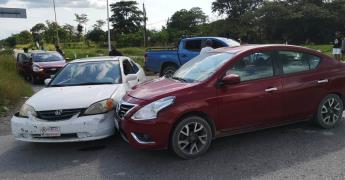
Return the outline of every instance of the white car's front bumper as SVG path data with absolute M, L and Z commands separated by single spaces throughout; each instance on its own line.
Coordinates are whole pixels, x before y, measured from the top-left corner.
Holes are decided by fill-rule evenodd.
M 33 117 L 28 118 L 24 118 L 16 116 L 13 116 L 11 120 L 11 127 L 13 136 L 18 140 L 30 142 L 71 142 L 88 141 L 106 138 L 114 134 L 115 127 L 114 122 L 114 112 L 112 111 L 105 114 L 93 115 L 89 116 L 73 117 L 71 119 L 59 121 L 47 121 L 43 120 Z M 51 128 L 49 127 L 59 128 L 61 136 L 55 137 L 41 137 L 42 128 Z

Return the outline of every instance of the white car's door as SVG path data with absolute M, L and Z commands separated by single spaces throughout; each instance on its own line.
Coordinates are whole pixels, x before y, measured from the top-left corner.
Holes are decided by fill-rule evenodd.
M 136 63 L 132 60 L 130 60 L 131 64 L 133 68 L 133 70 L 136 74 L 138 78 L 138 83 L 142 83 L 142 82 L 146 81 L 146 77 L 145 73 L 143 69 L 140 65 Z
M 143 82 L 147 79 L 146 78 L 145 74 L 142 68 L 137 64 L 131 60 L 130 59 L 126 59 L 122 61 L 123 71 L 125 77 L 132 74 L 134 74 L 138 77 L 134 80 L 132 80 L 128 82 L 129 86 L 132 87 L 138 84 L 139 83 Z

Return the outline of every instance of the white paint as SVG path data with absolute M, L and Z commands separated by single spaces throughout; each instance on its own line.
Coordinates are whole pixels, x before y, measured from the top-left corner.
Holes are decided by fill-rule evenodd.
M 27 100 L 26 103 L 31 106 L 37 111 L 46 111 L 66 109 L 72 109 L 87 108 L 94 103 L 110 98 L 114 100 L 115 103 L 118 103 L 129 89 L 137 84 L 146 80 L 146 77 L 142 68 L 128 57 L 99 57 L 97 58 L 91 58 L 73 61 L 71 63 L 91 61 L 111 61 L 118 60 L 120 63 L 120 67 L 122 75 L 122 84 L 80 86 L 60 87 L 53 87 L 45 88 L 40 91 Z M 80 116 L 76 115 L 69 119 L 61 121 L 46 121 L 29 115 L 29 118 L 22 118 L 14 116 L 11 121 L 12 129 L 12 134 L 18 139 L 23 141 L 38 142 L 67 142 L 84 141 L 100 139 L 110 136 L 114 133 L 115 122 L 114 111 L 110 111 L 109 113 L 89 116 Z M 32 138 L 31 134 L 41 134 L 40 130 L 45 127 L 58 127 L 62 134 L 68 134 L 77 133 L 79 138 L 69 139 L 54 139 L 46 138 L 44 139 Z M 123 66 L 122 64 L 124 60 L 128 60 L 139 67 L 139 71 L 134 76 L 133 74 L 126 76 L 123 71 Z M 127 82 L 126 79 L 131 79 L 132 81 Z

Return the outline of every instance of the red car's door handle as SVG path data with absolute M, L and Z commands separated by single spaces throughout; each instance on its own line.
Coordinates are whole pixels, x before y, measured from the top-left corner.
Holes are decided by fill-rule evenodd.
M 273 92 L 278 90 L 278 88 L 274 87 L 270 87 L 272 88 L 265 89 L 265 92 L 269 92 L 267 93 Z
M 328 83 L 329 82 L 328 79 L 323 79 L 325 80 L 318 80 L 317 83 L 320 84 Z

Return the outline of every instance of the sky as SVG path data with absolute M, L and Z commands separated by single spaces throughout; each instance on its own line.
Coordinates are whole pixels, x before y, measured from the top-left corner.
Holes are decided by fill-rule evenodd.
M 53 0 L 0 0 L 0 7 L 19 8 L 27 8 L 27 19 L 0 18 L 0 39 L 4 39 L 12 34 L 18 33 L 24 30 L 29 30 L 36 24 L 47 20 L 54 21 Z M 154 29 L 159 30 L 162 26 L 166 24 L 167 19 L 175 12 L 182 9 L 189 9 L 193 7 L 200 7 L 209 17 L 209 21 L 213 21 L 221 18 L 216 13 L 212 13 L 211 8 L 212 0 L 136 0 L 140 4 L 140 8 L 142 8 L 142 3 L 145 3 L 148 20 L 147 25 L 149 29 Z M 57 18 L 58 24 L 62 25 L 66 23 L 76 26 L 77 22 L 74 21 L 75 17 L 74 14 L 77 13 L 79 14 L 84 13 L 88 15 L 89 21 L 87 24 L 87 29 L 90 29 L 95 22 L 100 19 L 106 20 L 106 0 L 55 0 L 57 13 Z M 120 0 L 109 0 L 109 4 L 114 3 Z

